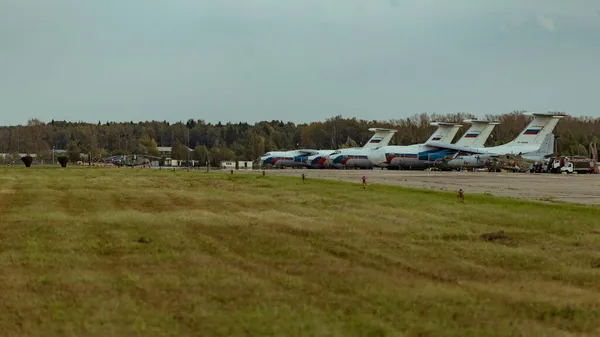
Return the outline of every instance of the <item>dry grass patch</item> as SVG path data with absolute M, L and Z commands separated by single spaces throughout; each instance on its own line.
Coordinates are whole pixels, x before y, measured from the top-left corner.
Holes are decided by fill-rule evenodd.
M 363 190 L 360 185 L 310 179 L 306 185 L 299 178 L 195 172 L 128 169 L 85 169 L 71 167 L 56 169 L 30 168 L 0 168 L 0 328 L 3 336 L 126 336 L 137 335 L 160 336 L 264 336 L 596 336 L 600 334 L 600 271 L 597 253 L 600 249 L 600 209 L 566 204 L 546 204 L 473 195 L 463 204 L 457 202 L 454 194 L 378 185 Z

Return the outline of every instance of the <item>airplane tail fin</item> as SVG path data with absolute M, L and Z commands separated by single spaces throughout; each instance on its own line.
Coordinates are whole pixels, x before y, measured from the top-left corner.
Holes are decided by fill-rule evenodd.
M 459 140 L 455 143 L 456 145 L 474 147 L 483 147 L 487 139 L 491 134 L 496 125 L 501 123 L 493 121 L 477 120 L 464 120 L 465 123 L 471 123 L 472 125 Z
M 363 148 L 374 148 L 382 146 L 387 146 L 390 142 L 392 138 L 397 131 L 397 130 L 393 129 L 377 128 L 371 128 L 368 130 L 375 133 L 369 140 L 366 144 L 363 145 Z
M 435 142 L 450 143 L 454 138 L 457 133 L 459 128 L 462 127 L 462 124 L 455 123 L 437 122 L 433 122 L 429 124 L 431 125 L 438 126 L 434 133 L 430 136 L 426 143 L 431 142 Z
M 535 117 L 518 136 L 512 141 L 507 144 L 514 145 L 543 145 L 547 135 L 552 133 L 557 124 L 560 119 L 565 117 L 565 114 L 549 113 L 531 113 Z
M 555 155 L 555 137 L 553 133 L 548 133 L 545 137 L 540 147 L 537 151 L 528 153 L 527 156 L 538 157 L 547 157 L 553 155 Z

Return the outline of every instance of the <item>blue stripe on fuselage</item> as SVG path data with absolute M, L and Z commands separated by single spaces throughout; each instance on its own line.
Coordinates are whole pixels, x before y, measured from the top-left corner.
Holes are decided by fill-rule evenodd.
M 405 158 L 409 158 L 421 160 L 421 161 L 434 160 L 441 158 L 451 153 L 454 153 L 454 150 L 446 149 L 431 149 L 433 150 L 421 151 L 416 154 L 404 153 L 385 153 L 386 157 Z
M 342 162 L 345 158 L 352 159 L 368 159 L 368 156 L 364 155 L 340 155 L 336 157 L 335 158 L 333 161 L 334 164 L 338 164 Z
M 445 149 L 434 152 L 433 152 L 427 155 L 425 160 L 435 161 L 436 160 L 441 159 L 450 154 L 452 154 L 456 151 L 453 150 Z
M 429 160 L 434 157 L 437 156 L 443 156 L 446 149 L 436 149 L 438 148 L 430 150 L 419 152 L 418 155 L 418 159 L 421 160 Z

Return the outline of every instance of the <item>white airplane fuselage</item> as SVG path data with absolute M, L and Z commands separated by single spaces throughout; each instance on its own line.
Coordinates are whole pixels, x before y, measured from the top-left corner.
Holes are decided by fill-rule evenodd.
M 448 155 L 450 151 L 431 147 L 421 144 L 413 144 L 415 145 L 401 146 L 388 146 L 382 147 L 373 151 L 369 154 L 368 158 L 374 166 L 391 168 L 414 169 L 424 169 L 433 166 L 434 161 Z
M 310 168 L 316 169 L 320 169 L 325 168 L 328 166 L 328 157 L 335 151 L 333 150 L 318 150 L 316 154 L 309 155 L 306 159 L 307 166 Z
M 261 162 L 264 166 L 281 167 L 304 167 L 308 166 L 306 159 L 309 155 L 305 152 L 297 150 L 290 151 L 275 151 L 269 152 L 259 158 Z
M 543 155 L 528 155 L 526 154 L 535 152 L 539 150 L 539 145 L 528 145 L 524 146 L 500 146 L 487 148 L 487 152 L 478 154 L 462 155 L 455 156 L 452 160 L 448 161 L 446 165 L 451 168 L 462 168 L 460 167 L 479 168 L 484 167 L 488 164 L 490 160 L 499 156 L 513 155 L 517 155 L 521 154 L 524 159 L 537 161 L 544 159 Z
M 509 160 L 509 158 L 505 158 L 505 156 L 500 155 L 493 155 L 480 154 L 476 155 L 471 155 L 457 156 L 452 160 L 448 161 L 446 164 L 448 167 L 456 169 L 461 168 L 482 168 L 487 167 L 491 164 L 496 160 L 504 162 Z M 537 162 L 541 162 L 545 160 L 544 156 L 540 156 L 536 155 L 534 156 L 522 155 L 521 158 L 526 162 L 532 163 Z
M 328 161 L 329 165 L 335 168 L 361 168 L 368 169 L 374 167 L 368 157 L 369 153 L 373 152 L 373 149 L 365 148 L 347 148 L 338 150 L 333 154 L 329 156 Z

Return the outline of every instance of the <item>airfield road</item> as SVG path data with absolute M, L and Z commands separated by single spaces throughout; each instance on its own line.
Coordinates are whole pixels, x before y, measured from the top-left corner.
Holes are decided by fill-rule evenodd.
M 308 179 L 313 178 L 318 178 L 360 183 L 362 176 L 367 176 L 367 184 L 384 184 L 447 191 L 455 191 L 461 188 L 465 191 L 467 198 L 470 193 L 490 194 L 495 196 L 521 198 L 531 200 L 571 202 L 585 204 L 600 204 L 600 176 L 584 174 L 565 175 L 560 174 L 499 173 L 477 172 L 413 171 L 363 170 L 317 170 L 295 169 L 273 169 L 266 171 L 268 175 L 299 176 L 304 173 Z M 261 172 L 254 170 L 254 174 Z

